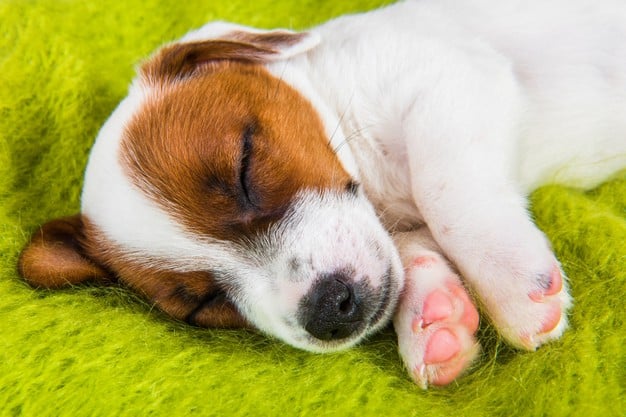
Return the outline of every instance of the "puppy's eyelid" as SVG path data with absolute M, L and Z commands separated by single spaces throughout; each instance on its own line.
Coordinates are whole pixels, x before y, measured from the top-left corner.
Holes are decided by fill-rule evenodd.
M 252 191 L 250 172 L 251 159 L 253 151 L 253 140 L 257 127 L 256 122 L 247 123 L 242 135 L 242 150 L 239 169 L 239 183 L 246 205 L 256 207 L 255 201 L 255 197 Z

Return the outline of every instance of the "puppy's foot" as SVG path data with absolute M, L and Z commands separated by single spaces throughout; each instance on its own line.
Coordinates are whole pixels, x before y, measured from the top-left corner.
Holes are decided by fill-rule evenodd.
M 505 338 L 516 347 L 531 351 L 537 349 L 540 345 L 560 337 L 567 327 L 567 311 L 572 304 L 563 275 L 555 260 L 547 272 L 534 275 L 528 282 L 527 288 L 520 291 L 513 290 L 511 294 L 502 294 L 498 300 L 493 301 L 487 307 L 494 323 Z
M 423 388 L 433 385 L 446 385 L 463 373 L 476 357 L 480 349 L 475 337 L 479 322 L 478 313 L 457 275 L 451 271 L 446 261 L 436 253 L 430 252 L 407 260 L 405 268 L 405 288 L 394 318 L 394 326 L 398 337 L 399 351 L 405 365 L 414 381 Z

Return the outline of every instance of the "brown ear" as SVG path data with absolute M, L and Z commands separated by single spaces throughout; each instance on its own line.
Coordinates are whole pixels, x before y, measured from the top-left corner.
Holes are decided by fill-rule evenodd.
M 53 289 L 75 284 L 89 280 L 105 281 L 110 279 L 109 274 L 104 268 L 96 264 L 85 255 L 83 248 L 83 218 L 79 215 L 52 220 L 42 226 L 32 236 L 30 241 L 21 253 L 18 263 L 18 272 L 32 287 Z
M 147 62 L 140 68 L 143 76 L 152 81 L 165 79 L 169 81 L 188 77 L 194 74 L 197 69 L 206 67 L 206 64 L 228 61 L 235 61 L 253 63 L 260 63 L 287 58 L 310 48 L 316 41 L 307 41 L 312 36 L 304 31 L 300 33 L 285 31 L 248 32 L 243 30 L 234 30 L 216 39 L 198 40 L 174 43 L 162 48 Z M 298 48 L 298 44 L 303 44 L 302 48 Z
M 229 60 L 244 61 L 255 63 L 262 62 L 264 57 L 277 52 L 260 46 L 233 41 L 217 40 L 185 43 L 178 43 L 164 47 L 152 59 L 142 66 L 141 72 L 148 80 L 158 80 L 163 79 L 171 81 L 177 79 L 181 79 L 191 76 L 200 66 L 213 62 Z

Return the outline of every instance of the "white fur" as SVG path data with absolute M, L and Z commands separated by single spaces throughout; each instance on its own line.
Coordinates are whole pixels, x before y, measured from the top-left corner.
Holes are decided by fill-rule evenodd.
M 527 294 L 556 262 L 541 232 L 529 221 L 524 195 L 542 183 L 557 181 L 589 187 L 626 164 L 626 8 L 621 1 L 564 0 L 560 1 L 425 0 L 408 1 L 366 14 L 340 18 L 314 29 L 303 41 L 284 50 L 267 64 L 268 69 L 308 98 L 323 118 L 330 143 L 349 173 L 360 180 L 379 217 L 390 232 L 413 229 L 425 224 L 447 258 L 453 261 L 480 298 L 499 330 L 514 344 L 520 345 L 520 335 L 536 333 L 546 309 L 529 301 Z M 390 264 L 396 278 L 401 274 L 397 253 L 363 194 L 352 200 L 338 195 L 300 194 L 294 211 L 276 227 L 259 253 L 248 253 L 245 248 L 194 235 L 138 191 L 124 173 L 118 160 L 121 131 L 146 96 L 157 93 L 136 82 L 100 133 L 89 162 L 83 196 L 83 212 L 134 259 L 147 259 L 165 267 L 183 271 L 203 267 L 237 278 L 236 301 L 247 318 L 264 331 L 305 349 L 324 350 L 339 347 L 312 342 L 301 328 L 290 323 L 298 302 L 318 273 L 349 265 L 374 285 Z M 208 25 L 183 37 L 184 42 L 227 36 L 231 30 L 262 31 L 219 22 Z M 312 257 L 311 267 L 295 280 L 290 278 L 289 259 Z M 560 336 L 567 323 L 564 318 L 560 326 L 535 344 Z M 566 288 L 559 300 L 564 314 L 571 303 Z M 371 243 L 384 247 L 384 256 L 378 260 Z

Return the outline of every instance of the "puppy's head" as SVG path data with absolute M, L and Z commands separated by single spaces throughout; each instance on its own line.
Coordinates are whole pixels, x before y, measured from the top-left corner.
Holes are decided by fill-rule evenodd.
M 252 326 L 298 347 L 314 351 L 327 351 L 350 346 L 384 325 L 391 315 L 401 286 L 401 266 L 394 247 L 355 179 L 346 170 L 330 144 L 331 127 L 304 96 L 265 68 L 269 62 L 289 59 L 314 46 L 315 38 L 305 33 L 251 31 L 222 24 L 208 26 L 163 49 L 143 65 L 128 94 L 103 127 L 92 150 L 85 177 L 81 215 L 51 221 L 36 232 L 20 258 L 20 272 L 32 285 L 53 288 L 90 279 L 116 278 L 141 293 L 170 315 L 201 326 Z

